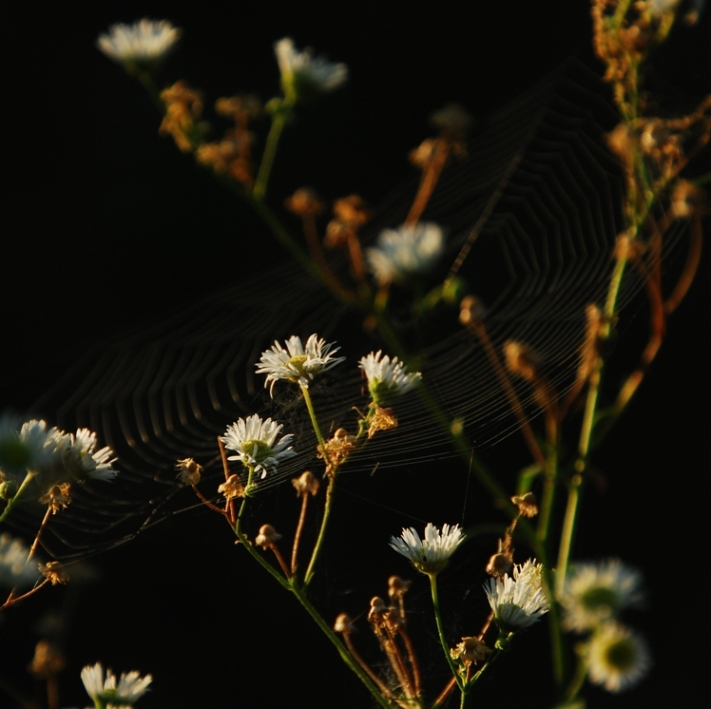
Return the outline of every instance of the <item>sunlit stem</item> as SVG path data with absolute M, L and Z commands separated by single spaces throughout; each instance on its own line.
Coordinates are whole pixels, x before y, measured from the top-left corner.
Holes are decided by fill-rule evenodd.
M 23 481 L 13 497 L 8 501 L 5 508 L 0 516 L 0 523 L 6 520 L 15 505 L 18 501 L 28 485 L 36 475 L 36 473 L 32 471 L 28 471 Z
M 460 691 L 464 692 L 464 687 L 455 664 L 451 656 L 445 635 L 442 621 L 439 600 L 437 584 L 437 574 L 433 573 L 427 573 L 429 578 L 434 611 L 435 619 L 440 641 L 447 663 Z
M 298 551 L 305 521 L 308 504 L 309 492 L 305 490 L 302 495 L 302 502 L 300 515 L 294 537 L 291 560 L 291 571 L 292 575 L 295 574 L 298 566 Z
M 35 538 L 29 552 L 27 559 L 28 563 L 32 559 L 38 547 L 42 533 L 49 519 L 52 512 L 52 506 L 48 504 L 48 506 Z
M 327 452 L 324 438 L 323 438 L 308 387 L 300 385 L 304 399 L 319 446 L 319 450 L 323 455 L 325 461 L 328 469 L 330 467 L 330 463 Z
M 289 117 L 293 104 L 293 100 L 287 97 L 283 101 L 274 114 L 274 115 L 259 169 L 253 192 L 254 198 L 259 201 L 263 201 L 265 197 L 269 179 L 276 154 L 281 134 Z
M 160 97 L 160 93 L 156 86 L 150 73 L 144 70 L 139 70 L 134 73 L 137 79 L 145 89 L 158 111 L 163 115 L 166 113 L 166 106 Z
M 235 523 L 235 533 L 239 532 L 241 522 L 246 506 L 248 498 L 250 495 L 254 485 L 253 480 L 255 472 L 254 466 L 248 466 L 248 476 L 247 483 L 244 490 L 244 497 L 240 506 Z
M 572 540 L 574 539 L 575 528 L 583 478 L 580 474 L 575 474 L 570 480 L 568 488 L 568 497 L 566 509 L 561 532 L 561 541 L 559 550 L 556 579 L 556 594 L 558 595 L 562 592 L 565 582 L 571 551 Z
M 368 676 L 377 686 L 384 697 L 392 697 L 392 694 L 390 690 L 367 664 L 356 650 L 354 646 L 349 632 L 344 632 L 343 635 L 345 644 L 353 658 Z

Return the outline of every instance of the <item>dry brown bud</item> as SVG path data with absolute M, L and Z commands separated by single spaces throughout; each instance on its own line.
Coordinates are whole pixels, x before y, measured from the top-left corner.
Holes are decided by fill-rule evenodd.
M 38 679 L 47 679 L 56 675 L 64 669 L 66 662 L 64 656 L 58 648 L 47 640 L 42 640 L 37 643 L 34 656 L 29 668 L 30 672 Z
M 203 471 L 203 467 L 191 458 L 185 458 L 187 459 L 178 460 L 174 468 L 178 471 L 177 478 L 184 484 L 193 486 L 198 484 L 201 479 Z
M 332 467 L 337 467 L 357 448 L 357 440 L 355 436 L 351 435 L 343 428 L 339 428 L 335 432 L 332 438 L 325 442 L 324 446 L 326 455 L 324 455 L 324 450 L 318 447 L 316 456 L 322 459 L 326 457 Z
M 352 228 L 337 219 L 333 219 L 327 224 L 325 237 L 323 242 L 325 247 L 329 249 L 342 248 L 348 245 L 348 241 L 354 234 Z
M 706 194 L 703 190 L 687 180 L 679 180 L 676 184 L 672 193 L 671 200 L 672 208 L 676 217 L 682 219 L 705 214 L 707 210 Z
M 479 299 L 473 296 L 467 296 L 461 301 L 460 308 L 460 321 L 464 326 L 480 322 L 485 318 L 486 311 L 483 305 Z
M 539 378 L 540 361 L 531 348 L 524 344 L 512 341 L 507 341 L 504 345 L 504 354 L 506 365 L 510 372 L 521 377 L 527 381 L 532 381 Z
M 377 404 L 373 404 L 369 420 L 368 431 L 368 438 L 372 438 L 378 431 L 383 431 L 392 429 L 398 427 L 398 422 L 397 418 L 394 414 L 392 408 L 388 407 L 381 407 Z
M 314 496 L 318 493 L 320 483 L 316 477 L 309 471 L 305 471 L 302 475 L 297 478 L 292 479 L 292 483 L 297 492 L 297 496 L 301 496 L 307 494 Z
M 538 509 L 537 500 L 535 496 L 532 492 L 528 492 L 521 496 L 513 496 L 511 499 L 514 504 L 518 507 L 520 514 L 526 517 L 531 518 L 535 517 L 538 513 Z
M 427 138 L 416 148 L 410 151 L 408 155 L 409 161 L 418 168 L 423 169 L 427 167 L 432 162 L 438 142 L 438 140 L 434 138 Z
M 511 574 L 513 563 L 511 559 L 508 555 L 501 553 L 496 553 L 489 560 L 486 567 L 486 573 L 495 577 L 501 577 L 507 574 Z
M 299 216 L 305 216 L 310 215 L 317 216 L 323 212 L 325 208 L 324 202 L 320 200 L 316 192 L 310 188 L 306 187 L 302 187 L 295 191 L 293 195 L 285 200 L 285 205 L 286 209 Z
M 334 631 L 338 633 L 348 634 L 356 631 L 352 620 L 346 613 L 342 613 L 338 615 L 334 624 Z
M 333 208 L 333 212 L 336 218 L 344 224 L 353 228 L 357 228 L 363 225 L 371 218 L 372 213 L 361 196 L 355 194 L 335 201 Z
M 218 114 L 228 117 L 232 117 L 236 120 L 246 120 L 257 117 L 263 112 L 263 107 L 259 98 L 253 94 L 247 95 L 237 95 L 230 97 L 223 97 L 216 100 L 215 109 Z
M 275 529 L 272 525 L 266 524 L 260 527 L 259 532 L 255 540 L 255 544 L 265 549 L 273 547 L 278 540 L 282 537 Z
M 405 580 L 400 577 L 393 575 L 388 580 L 388 594 L 390 598 L 402 598 L 409 589 L 412 582 L 409 580 Z
M 71 485 L 68 483 L 63 483 L 58 485 L 54 485 L 43 495 L 39 498 L 40 504 L 48 505 L 51 509 L 53 515 L 68 506 L 71 501 L 70 493 Z

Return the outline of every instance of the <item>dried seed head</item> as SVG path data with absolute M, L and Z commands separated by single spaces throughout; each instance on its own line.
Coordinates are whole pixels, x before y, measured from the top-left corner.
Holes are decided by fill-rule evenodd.
M 218 492 L 222 493 L 227 500 L 239 497 L 244 497 L 246 492 L 238 474 L 232 474 L 227 480 L 218 487 Z
M 465 141 L 470 128 L 473 124 L 473 120 L 470 114 L 458 103 L 452 102 L 435 112 L 430 117 L 430 123 L 441 131 L 443 137 L 451 141 L 460 142 Z
M 39 564 L 40 572 L 50 581 L 52 585 L 57 585 L 59 584 L 64 585 L 69 581 L 69 577 L 64 571 L 61 563 L 57 561 L 51 561 L 46 564 Z
M 203 467 L 191 458 L 185 458 L 187 459 L 178 460 L 174 468 L 178 471 L 177 477 L 182 483 L 193 486 L 198 484 L 201 479 L 203 471 Z
M 454 648 L 450 650 L 450 654 L 453 659 L 460 659 L 465 665 L 473 664 L 486 659 L 486 655 L 492 651 L 482 641 L 475 637 L 463 637 L 461 642 Z
M 427 138 L 416 148 L 412 149 L 408 154 L 408 158 L 411 163 L 420 169 L 424 169 L 432 162 L 438 142 L 436 138 Z
M 338 219 L 333 219 L 327 224 L 325 237 L 323 243 L 325 247 L 329 249 L 342 248 L 348 244 L 348 240 L 353 236 L 353 229 Z
M 297 496 L 301 496 L 307 494 L 314 496 L 318 493 L 320 483 L 316 477 L 309 471 L 305 471 L 302 475 L 297 478 L 292 479 L 292 483 L 297 492 Z
M 376 404 L 373 404 L 369 420 L 368 431 L 368 438 L 372 438 L 378 431 L 383 431 L 392 429 L 398 427 L 398 418 L 393 414 L 393 409 L 388 407 L 384 408 Z
M 370 609 L 368 615 L 368 620 L 372 623 L 378 624 L 382 623 L 384 619 L 383 616 L 387 611 L 387 607 L 384 601 L 379 597 L 373 597 L 370 602 Z
M 393 575 L 388 580 L 388 594 L 390 598 L 397 599 L 402 598 L 409 589 L 412 582 L 409 580 L 405 580 L 398 576 Z
M 53 515 L 68 506 L 71 501 L 70 492 L 71 487 L 70 483 L 63 483 L 59 485 L 54 485 L 43 495 L 39 498 L 39 502 L 50 507 Z
M 308 187 L 303 187 L 296 190 L 294 194 L 285 200 L 285 208 L 298 216 L 309 216 L 307 215 L 317 216 L 324 211 L 325 205 L 314 190 Z
M 255 540 L 255 544 L 265 549 L 273 547 L 278 540 L 282 537 L 275 529 L 272 525 L 266 524 L 260 527 L 259 532 Z
M 672 208 L 676 217 L 681 219 L 690 217 L 703 215 L 707 212 L 706 195 L 704 191 L 687 180 L 679 180 L 676 184 L 672 193 L 671 200 Z
M 237 95 L 230 97 L 224 97 L 218 98 L 215 104 L 215 111 L 219 114 L 237 120 L 246 120 L 260 116 L 263 112 L 263 105 L 259 98 L 252 93 L 247 95 Z
M 486 314 L 486 310 L 480 300 L 473 296 L 467 296 L 461 301 L 460 308 L 460 322 L 465 326 L 477 323 L 482 321 Z
M 538 513 L 538 509 L 537 500 L 535 496 L 532 492 L 528 492 L 521 496 L 513 496 L 511 499 L 513 503 L 517 506 L 521 515 L 530 518 L 535 517 Z
M 324 446 L 326 455 L 324 457 L 324 451 L 319 447 L 317 451 L 317 457 L 322 458 L 327 457 L 328 460 L 332 467 L 337 467 L 356 449 L 357 445 L 356 437 L 349 434 L 344 428 L 338 428 L 335 432 L 332 438 L 325 442 Z
M 348 634 L 356 631 L 352 620 L 346 613 L 342 613 L 338 615 L 334 624 L 334 628 L 335 632 L 339 633 Z

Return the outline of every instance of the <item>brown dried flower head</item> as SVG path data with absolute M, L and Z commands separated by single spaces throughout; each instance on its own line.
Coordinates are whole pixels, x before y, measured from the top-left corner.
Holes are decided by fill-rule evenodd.
M 460 322 L 466 326 L 475 324 L 481 322 L 484 318 L 486 314 L 486 310 L 480 300 L 473 296 L 467 296 L 461 301 L 460 308 Z
M 302 475 L 297 478 L 292 479 L 292 483 L 296 491 L 298 496 L 309 494 L 313 496 L 317 494 L 320 487 L 320 481 L 313 475 L 311 471 L 305 471 Z
M 334 631 L 338 633 L 348 634 L 354 632 L 355 632 L 355 626 L 353 625 L 353 621 L 349 615 L 345 613 L 342 613 L 338 615 L 334 624 Z
M 51 561 L 44 564 L 39 564 L 40 572 L 50 581 L 52 585 L 57 585 L 59 584 L 64 585 L 69 581 L 69 577 L 63 569 L 63 567 L 61 563 L 57 561 Z
M 293 195 L 285 200 L 285 205 L 286 209 L 299 216 L 318 216 L 324 211 L 325 205 L 314 190 L 308 187 L 303 187 L 296 190 Z
M 382 407 L 373 403 L 368 424 L 368 438 L 372 438 L 378 431 L 383 431 L 392 429 L 398 427 L 398 418 L 394 415 L 392 407 Z
M 54 676 L 64 669 L 66 662 L 65 658 L 61 651 L 53 644 L 47 640 L 40 640 L 36 646 L 34 656 L 29 668 L 34 677 L 38 679 L 46 679 Z
M 266 524 L 260 527 L 259 533 L 255 539 L 255 544 L 265 549 L 272 548 L 279 539 L 281 539 L 281 536 L 272 525 Z
M 325 442 L 325 457 L 323 449 L 317 449 L 317 456 L 322 459 L 326 457 L 332 466 L 336 467 L 343 463 L 346 459 L 357 447 L 357 441 L 355 436 L 351 435 L 343 428 L 339 428 L 335 432 L 332 438 Z
M 335 201 L 333 208 L 333 212 L 336 218 L 341 222 L 346 225 L 356 229 L 364 224 L 371 218 L 372 214 L 365 201 L 358 195 L 353 194 Z
M 70 492 L 71 487 L 70 483 L 64 483 L 51 486 L 47 493 L 39 498 L 40 504 L 47 505 L 51 508 L 52 514 L 55 514 L 68 506 L 71 501 Z
M 504 345 L 504 353 L 506 365 L 510 372 L 521 377 L 527 381 L 532 381 L 539 378 L 540 361 L 530 347 L 524 344 L 509 340 Z
M 536 497 L 532 492 L 528 492 L 521 496 L 513 496 L 511 499 L 513 503 L 518 507 L 520 514 L 526 517 L 531 518 L 535 517 L 539 511 Z
M 198 484 L 201 479 L 203 471 L 203 467 L 191 458 L 185 458 L 177 461 L 175 468 L 178 472 L 177 477 L 184 484 L 193 486 Z
M 393 575 L 388 580 L 388 594 L 390 598 L 398 599 L 403 597 L 410 588 L 412 581 L 403 579 L 399 576 Z
M 486 655 L 492 651 L 482 641 L 475 637 L 463 637 L 461 642 L 454 648 L 450 652 L 452 658 L 461 660 L 465 665 L 475 664 L 486 659 Z
M 245 489 L 238 474 L 232 474 L 227 480 L 218 487 L 218 492 L 222 493 L 227 500 L 239 497 L 245 497 Z

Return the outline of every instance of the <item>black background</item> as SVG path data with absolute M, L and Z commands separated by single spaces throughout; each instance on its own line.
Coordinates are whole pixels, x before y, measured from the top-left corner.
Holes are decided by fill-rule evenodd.
M 22 411 L 31 405 L 89 345 L 167 308 L 192 301 L 215 287 L 264 270 L 282 254 L 266 245 L 261 262 L 246 258 L 235 236 L 264 233 L 254 217 L 156 132 L 159 118 L 139 87 L 94 48 L 95 37 L 113 22 L 164 16 L 183 29 L 185 38 L 160 79 L 184 78 L 213 98 L 246 89 L 273 96 L 279 84 L 271 43 L 286 35 L 350 65 L 350 84 L 307 115 L 285 140 L 284 156 L 271 188 L 279 196 L 303 184 L 327 184 L 328 198 L 358 191 L 375 204 L 411 172 L 403 156 L 427 134 L 426 115 L 454 99 L 479 117 L 501 106 L 572 53 L 594 67 L 586 0 L 546 3 L 431 3 L 330 4 L 232 3 L 100 3 L 26 4 L 5 26 L 5 224 L 0 265 L 5 296 L 0 404 Z M 134 669 L 154 673 L 154 689 L 140 707 L 257 706 L 367 707 L 373 703 L 302 614 L 233 544 L 228 529 L 209 513 L 187 512 L 90 563 L 98 579 L 78 590 L 54 590 L 14 611 L 0 634 L 0 653 L 11 655 L 13 680 L 29 688 L 23 669 L 31 656 L 40 609 L 71 607 L 73 622 L 66 638 L 63 707 L 85 703 L 77 674 L 83 665 L 99 660 L 119 671 Z M 631 706 L 683 697 L 701 682 L 702 657 L 684 646 L 688 634 L 701 634 L 701 524 L 705 516 L 708 367 L 704 339 L 709 317 L 709 267 L 707 258 L 687 300 L 671 322 L 668 340 L 640 394 L 594 463 L 607 474 L 607 490 L 587 495 L 577 557 L 618 556 L 644 570 L 650 591 L 647 613 L 633 618 L 648 636 L 656 663 L 651 677 L 632 694 L 613 697 L 591 689 L 591 706 Z M 364 612 L 370 595 L 384 594 L 387 574 L 408 569 L 385 553 L 386 538 L 403 524 L 377 526 L 345 511 L 334 526 L 344 568 L 333 571 L 338 595 L 320 599 L 334 611 Z M 522 638 L 519 655 L 486 686 L 482 700 L 548 706 L 547 640 L 543 624 Z M 694 31 L 679 28 L 655 77 L 656 84 L 676 96 L 698 95 L 709 87 L 703 41 L 709 17 Z M 403 507 L 428 520 L 440 512 L 445 483 L 433 483 L 431 473 L 418 481 L 394 480 L 403 492 Z M 482 581 L 484 556 L 454 569 L 451 591 L 464 597 Z M 419 581 L 418 613 L 428 612 L 424 581 Z

